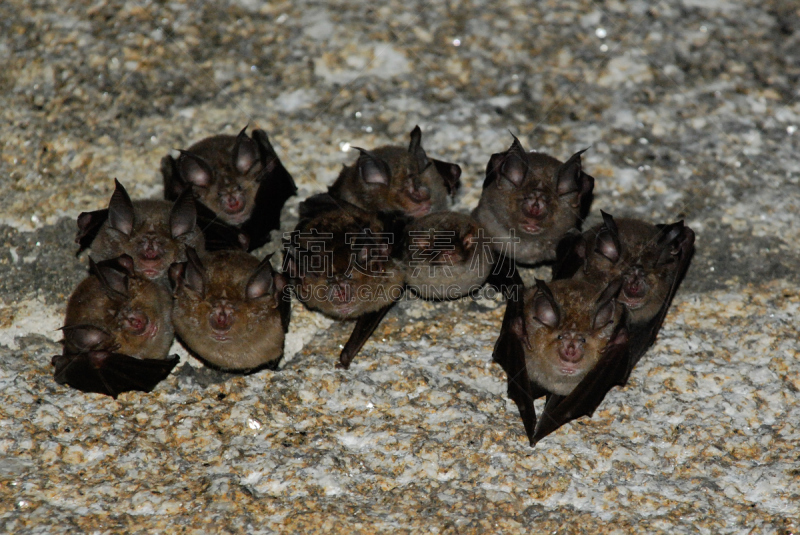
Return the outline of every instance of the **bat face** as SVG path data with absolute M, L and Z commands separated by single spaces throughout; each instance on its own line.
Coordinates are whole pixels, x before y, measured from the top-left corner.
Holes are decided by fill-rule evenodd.
M 164 280 L 169 266 L 174 262 L 184 261 L 186 245 L 202 251 L 204 242 L 202 233 L 196 224 L 196 213 L 193 199 L 188 191 L 183 194 L 172 204 L 166 201 L 146 200 L 132 202 L 121 183 L 115 181 L 117 186 L 109 204 L 107 218 L 101 227 L 91 245 L 92 255 L 100 259 L 111 259 L 123 254 L 129 255 L 133 260 L 135 273 L 151 280 Z M 78 220 L 80 235 L 83 219 L 87 214 L 81 214 Z
M 68 301 L 64 331 L 66 352 L 71 353 L 105 350 L 112 351 L 141 359 L 165 359 L 174 337 L 171 319 L 172 299 L 165 286 L 134 275 L 130 256 L 122 256 L 117 259 L 92 265 L 92 275 L 80 283 Z
M 242 251 L 218 251 L 210 253 L 201 260 L 193 249 L 187 249 L 187 263 L 174 265 L 169 272 L 175 288 L 173 318 L 177 334 L 189 348 L 207 362 L 226 370 L 250 370 L 280 359 L 283 353 L 284 333 L 280 308 L 280 297 L 286 282 L 282 275 L 274 273 L 267 258 L 262 262 Z
M 431 212 L 447 209 L 448 195 L 453 195 L 458 188 L 461 169 L 455 164 L 429 159 L 421 145 L 421 130 L 416 126 L 411 135 L 411 141 L 408 149 L 397 146 L 385 146 L 369 151 L 358 149 L 361 155 L 353 166 L 345 166 L 337 180 L 330 189 L 330 194 L 368 211 L 398 212 L 414 217 L 421 217 Z
M 522 263 L 531 264 L 555 259 L 555 249 L 559 239 L 571 229 L 579 226 L 590 199 L 594 181 L 592 177 L 582 172 L 580 157 L 582 151 L 573 155 L 565 164 L 545 154 L 526 152 L 516 138 L 507 152 L 493 155 L 487 167 L 487 174 L 481 198 L 473 216 L 494 239 L 495 248 L 507 247 L 506 253 Z M 511 234 L 520 240 L 514 245 L 511 240 Z
M 489 275 L 494 258 L 491 250 L 486 250 L 481 240 L 482 236 L 477 223 L 468 215 L 451 212 L 437 212 L 415 220 L 406 227 L 402 261 L 406 275 L 406 284 L 416 293 L 425 299 L 456 299 L 480 287 Z
M 621 218 L 617 220 L 603 212 L 604 223 L 584 233 L 584 243 L 578 246 L 584 248 L 585 261 L 582 269 L 575 274 L 577 278 L 603 283 L 619 278 L 624 282 L 618 299 L 629 309 L 632 325 L 636 325 L 653 319 L 667 300 L 677 273 L 681 266 L 677 256 L 678 241 L 685 227 L 682 222 L 659 227 L 634 219 Z
M 537 286 L 526 291 L 524 298 L 524 315 L 511 327 L 520 338 L 524 349 L 526 366 L 530 379 L 549 392 L 564 396 L 570 394 L 599 361 L 621 318 L 622 307 L 617 305 L 613 297 L 602 299 L 603 289 L 586 282 L 571 280 L 552 281 L 549 285 L 537 280 Z
M 220 135 L 207 138 L 182 151 L 174 167 L 177 171 L 177 179 L 170 184 L 176 196 L 187 187 L 191 187 L 199 201 L 211 210 L 226 223 L 235 226 L 241 225 L 250 218 L 255 206 L 255 198 L 262 179 L 274 169 L 278 162 L 275 153 L 264 142 L 262 137 L 254 134 L 252 138 L 245 133 L 246 128 L 240 132 L 238 136 Z M 161 167 L 174 163 L 172 157 L 166 157 Z
M 321 214 L 301 223 L 292 235 L 291 242 L 287 244 L 285 270 L 290 274 L 298 299 L 310 308 L 337 319 L 352 319 L 376 311 L 396 301 L 402 294 L 402 284 L 403 276 L 401 267 L 390 255 L 394 238 L 384 233 L 382 224 L 369 214 L 354 207 L 337 209 Z

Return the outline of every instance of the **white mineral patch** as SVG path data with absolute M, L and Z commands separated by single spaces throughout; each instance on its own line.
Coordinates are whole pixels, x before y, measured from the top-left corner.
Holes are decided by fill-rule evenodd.
M 44 336 L 54 341 L 59 341 L 62 337 L 59 330 L 63 325 L 64 305 L 48 305 L 38 299 L 24 301 L 10 305 L 6 304 L 0 304 L 0 309 L 6 310 L 10 309 L 13 316 L 12 324 L 7 327 L 0 327 L 0 345 L 15 350 L 19 348 L 15 338 L 34 334 Z
M 326 63 L 325 58 L 317 58 L 314 63 L 314 74 L 322 78 L 328 84 L 346 84 L 359 77 L 366 76 L 374 76 L 384 79 L 389 79 L 411 72 L 411 64 L 403 52 L 389 44 L 383 43 L 377 43 L 363 47 L 369 55 L 354 55 L 346 58 L 345 62 L 350 68 L 331 67 Z
M 610 60 L 604 72 L 597 81 L 598 85 L 606 87 L 616 87 L 628 82 L 639 84 L 651 81 L 653 77 L 650 67 L 645 60 L 633 57 L 626 54 L 614 58 Z
M 319 97 L 314 89 L 299 89 L 283 93 L 275 99 L 274 104 L 277 108 L 287 112 L 291 112 L 300 109 L 309 107 L 317 101 Z

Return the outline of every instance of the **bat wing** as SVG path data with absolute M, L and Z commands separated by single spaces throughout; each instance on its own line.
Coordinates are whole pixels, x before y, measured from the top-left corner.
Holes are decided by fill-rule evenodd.
M 348 369 L 353 359 L 358 353 L 380 323 L 389 310 L 397 303 L 393 302 L 374 312 L 368 313 L 359 317 L 349 339 L 342 350 L 337 368 Z
M 139 359 L 127 355 L 102 351 L 91 351 L 78 354 L 55 355 L 51 360 L 54 367 L 54 378 L 58 384 L 66 384 L 81 391 L 100 393 L 116 398 L 121 392 L 134 391 L 151 392 L 159 382 L 168 376 L 179 361 L 179 357 L 175 355 L 163 360 L 153 359 Z
M 610 389 L 615 386 L 624 386 L 628 378 L 630 365 L 630 353 L 628 329 L 624 320 L 614 333 L 601 358 L 595 366 L 568 396 L 549 394 L 541 416 L 538 421 L 531 439 L 532 446 L 563 425 L 582 416 L 591 417 Z
M 584 172 L 581 172 L 582 185 L 579 195 L 579 216 L 581 224 L 588 216 L 593 197 L 593 191 L 595 180 L 592 176 Z
M 567 279 L 572 278 L 575 273 L 584 265 L 585 257 L 581 252 L 584 238 L 581 233 L 576 231 L 572 231 L 562 238 L 557 246 L 556 261 L 553 267 L 553 280 Z
M 162 158 L 160 168 L 162 173 L 164 196 L 166 200 L 174 202 L 186 187 L 185 182 L 181 179 L 179 171 L 177 167 L 177 162 L 172 156 L 168 155 Z
M 288 288 L 284 288 L 281 292 L 278 308 L 284 333 L 288 333 L 291 317 L 291 293 Z
M 515 270 L 512 279 L 515 284 L 506 295 L 508 299 L 499 337 L 496 342 L 492 356 L 493 360 L 501 366 L 507 375 L 507 392 L 509 397 L 517 406 L 529 441 L 534 444 L 533 438 L 537 423 L 537 419 L 534 406 L 534 400 L 545 395 L 548 392 L 530 381 L 526 366 L 524 349 L 519 337 L 512 329 L 513 323 L 524 315 L 523 285 L 519 275 Z
M 254 208 L 249 219 L 240 227 L 250 239 L 248 252 L 256 249 L 269 242 L 271 230 L 280 229 L 280 219 L 281 211 L 286 201 L 297 193 L 297 188 L 292 177 L 283 165 L 269 142 L 266 133 L 261 130 L 255 130 L 252 135 L 259 138 L 259 142 L 271 152 L 272 159 L 268 162 L 266 174 L 261 178 L 261 182 L 255 197 Z
M 676 250 L 675 254 L 677 265 L 675 275 L 663 304 L 654 318 L 642 326 L 633 326 L 631 330 L 631 369 L 639 361 L 646 351 L 655 341 L 665 318 L 673 298 L 689 267 L 694 251 L 695 234 L 690 227 L 684 227 L 676 243 Z
M 325 213 L 337 210 L 342 209 L 359 213 L 363 213 L 363 210 L 348 202 L 337 198 L 327 192 L 316 194 L 306 199 L 299 204 L 299 218 L 298 229 L 302 223 Z
M 521 308 L 522 293 L 524 286 L 520 275 L 514 260 L 503 254 L 492 267 L 492 270 L 486 279 L 486 283 L 501 292 L 509 302 L 514 298 L 519 298 Z M 508 305 L 505 313 L 508 314 Z M 520 307 L 519 311 L 521 315 L 522 310 Z
M 90 212 L 83 212 L 78 216 L 77 221 L 78 230 L 76 234 L 75 241 L 80 246 L 76 256 L 85 250 L 89 248 L 100 230 L 103 224 L 108 218 L 108 208 Z

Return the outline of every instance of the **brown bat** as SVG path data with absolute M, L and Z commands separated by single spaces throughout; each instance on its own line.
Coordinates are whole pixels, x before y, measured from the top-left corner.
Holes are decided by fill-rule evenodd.
M 518 263 L 533 264 L 555 260 L 557 243 L 570 229 L 579 228 L 589 209 L 595 179 L 582 171 L 581 155 L 584 151 L 577 152 L 564 163 L 546 154 L 525 151 L 515 136 L 511 147 L 503 153 L 493 154 L 488 164 L 481 198 L 472 215 L 492 239 L 493 247 Z
M 582 416 L 591 416 L 612 387 L 625 385 L 632 367 L 628 345 L 627 311 L 615 300 L 621 285 L 619 280 L 603 288 L 585 281 L 567 280 L 552 281 L 549 285 L 538 279 L 535 287 L 518 293 L 508 301 L 500 335 L 496 343 L 493 358 L 507 373 L 508 395 L 518 406 L 531 446 L 566 423 Z M 546 395 L 546 401 L 541 418 L 537 420 L 533 400 Z
M 182 151 L 177 159 L 166 156 L 160 161 L 166 200 L 175 200 L 186 189 L 192 190 L 198 203 L 199 223 L 206 236 L 206 246 L 208 250 L 245 247 L 249 252 L 269 242 L 271 230 L 280 228 L 280 213 L 287 199 L 294 195 L 297 189 L 293 179 L 280 161 L 265 132 L 259 129 L 253 130 L 252 137 L 248 136 L 245 127 L 237 136 L 219 135 L 204 139 Z
M 55 381 L 61 384 L 67 384 L 82 391 L 102 393 L 116 398 L 119 393 L 134 390 L 149 392 L 162 380 L 167 377 L 179 360 L 177 356 L 167 357 L 174 336 L 171 320 L 172 299 L 165 286 L 136 275 L 133 270 L 133 259 L 126 254 L 117 258 L 96 264 L 90 259 L 90 276 L 80 283 L 68 301 L 64 328 L 63 354 L 52 357 Z
M 175 302 L 173 312 L 173 320 L 178 337 L 193 354 L 213 367 L 228 371 L 250 372 L 266 368 L 276 369 L 283 355 L 284 336 L 288 329 L 290 302 L 284 292 L 286 280 L 282 274 L 274 273 L 267 257 L 262 261 L 243 251 L 223 250 L 210 253 L 201 260 L 193 248 L 187 248 L 187 262 L 172 265 L 169 278 L 173 281 Z
M 428 158 L 421 144 L 421 130 L 417 125 L 410 134 L 411 140 L 408 149 L 400 146 L 383 146 L 370 151 L 358 148 L 360 155 L 354 166 L 345 166 L 336 181 L 329 189 L 330 195 L 371 212 L 396 212 L 419 218 L 433 211 L 447 210 L 448 196 L 454 196 L 460 185 L 461 169 L 458 165 Z
M 492 272 L 497 255 L 491 248 L 489 242 L 482 239 L 482 232 L 478 225 L 469 215 L 452 212 L 436 212 L 409 222 L 405 228 L 402 252 L 402 260 L 408 288 L 421 297 L 427 299 L 457 299 L 478 290 L 484 283 Z
M 308 307 L 338 320 L 357 319 L 356 325 L 350 338 L 341 353 L 338 367 L 348 368 L 350 363 L 388 311 L 404 293 L 402 265 L 391 256 L 395 241 L 391 226 L 381 221 L 378 217 L 346 202 L 337 200 L 325 193 L 309 198 L 300 205 L 300 223 L 285 243 L 284 272 L 290 273 L 296 297 Z
M 154 200 L 131 201 L 124 187 L 115 179 L 115 189 L 107 209 L 81 213 L 78 218 L 78 233 L 75 241 L 81 245 L 78 254 L 90 246 L 93 257 L 104 260 L 127 254 L 133 259 L 135 273 L 151 280 L 166 280 L 167 271 L 171 263 L 185 261 L 185 249 L 188 245 L 204 253 L 204 241 L 202 233 L 196 224 L 196 211 L 191 192 L 184 193 L 172 204 L 166 201 Z
M 556 265 L 555 278 L 572 278 L 603 284 L 619 278 L 624 282 L 618 299 L 629 309 L 631 324 L 631 349 L 636 363 L 655 340 L 674 295 L 688 268 L 693 254 L 695 233 L 681 221 L 672 224 L 654 225 L 639 220 L 625 218 L 615 219 L 607 213 L 601 211 L 604 222 L 581 234 L 576 233 L 565 238 L 559 246 L 559 258 Z

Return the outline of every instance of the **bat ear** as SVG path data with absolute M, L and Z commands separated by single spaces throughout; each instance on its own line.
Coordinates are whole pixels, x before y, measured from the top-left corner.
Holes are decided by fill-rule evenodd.
M 449 195 L 454 196 L 460 187 L 460 178 L 462 171 L 459 165 L 456 164 L 433 159 L 432 162 L 435 166 L 438 173 L 443 178 Z
M 119 267 L 129 276 L 133 276 L 135 272 L 135 268 L 133 259 L 130 255 L 126 254 L 122 254 L 114 260 Z
M 372 153 L 360 148 L 354 147 L 361 152 L 357 163 L 359 174 L 362 180 L 369 184 L 388 184 L 391 176 L 388 164 L 384 161 L 376 156 Z
M 667 225 L 656 225 L 659 230 L 658 245 L 661 249 L 656 266 L 662 266 L 674 262 L 682 239 L 686 233 L 683 220 Z
M 117 301 L 128 299 L 128 286 L 129 278 L 127 274 L 115 268 L 115 266 L 124 266 L 124 264 L 119 264 L 116 259 L 95 263 L 91 257 L 89 257 L 89 272 L 99 280 L 103 289 L 110 298 Z M 125 255 L 129 260 L 130 257 Z
M 78 325 L 66 326 L 62 328 L 66 343 L 81 352 L 87 351 L 101 347 L 107 347 L 113 340 L 113 336 L 104 330 L 95 326 L 87 324 L 80 324 Z
M 187 246 L 186 249 L 187 262 L 183 271 L 183 278 L 187 287 L 191 289 L 201 296 L 204 296 L 206 283 L 205 278 L 205 269 L 198 255 L 193 247 Z
M 258 147 L 255 141 L 246 134 L 247 125 L 237 136 L 232 155 L 233 161 L 233 165 L 239 172 L 243 174 L 248 172 L 258 160 Z
M 572 155 L 569 160 L 557 168 L 556 175 L 555 174 L 557 191 L 558 195 L 564 195 L 581 191 L 582 187 L 581 177 L 582 173 L 581 155 L 588 149 L 584 149 Z
M 618 235 L 618 230 L 612 216 L 606 213 L 601 210 L 601 214 L 603 218 L 604 222 L 596 237 L 596 242 L 595 251 L 615 263 L 619 261 L 621 254 L 621 246 Z
M 213 179 L 213 173 L 211 167 L 200 157 L 190 152 L 184 150 L 180 150 L 180 155 L 178 159 L 178 167 L 180 176 L 184 181 L 199 187 L 208 187 L 211 183 Z
M 168 270 L 168 276 L 170 283 L 171 289 L 173 292 L 178 288 L 179 282 L 184 276 L 186 262 L 176 262 L 171 264 Z
M 187 188 L 176 200 L 170 212 L 170 230 L 173 238 L 177 238 L 192 231 L 196 225 L 197 213 L 193 194 L 190 188 Z
M 272 293 L 275 288 L 275 280 L 270 260 L 272 255 L 268 255 L 258 266 L 250 278 L 246 286 L 246 295 L 248 299 L 256 299 Z
M 418 173 L 422 173 L 426 167 L 430 164 L 430 162 L 424 150 L 421 145 L 421 129 L 417 124 L 410 134 L 410 142 L 408 151 L 416 163 Z
M 517 137 L 512 135 L 514 140 L 511 147 L 504 153 L 504 157 L 500 167 L 500 176 L 510 182 L 515 186 L 520 186 L 524 180 L 528 170 L 528 162 L 527 155 Z
M 111 227 L 129 236 L 132 231 L 134 223 L 134 208 L 131 200 L 126 190 L 119 181 L 115 178 L 115 190 L 110 200 L 108 208 L 108 220 Z
M 616 299 L 622 286 L 622 279 L 615 279 L 606 287 L 598 299 L 596 304 L 595 313 L 593 320 L 593 330 L 600 330 L 613 321 L 617 305 Z
M 544 325 L 551 328 L 556 328 L 560 322 L 560 318 L 558 310 L 558 306 L 552 293 L 546 283 L 542 280 L 536 279 L 537 292 L 534 296 L 533 307 L 533 317 L 538 321 Z

